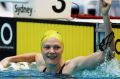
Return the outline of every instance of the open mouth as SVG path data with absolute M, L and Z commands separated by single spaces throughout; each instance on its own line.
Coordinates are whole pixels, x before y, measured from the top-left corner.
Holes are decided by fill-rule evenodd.
M 49 59 L 53 59 L 57 58 L 57 54 L 53 53 L 48 53 L 47 56 Z

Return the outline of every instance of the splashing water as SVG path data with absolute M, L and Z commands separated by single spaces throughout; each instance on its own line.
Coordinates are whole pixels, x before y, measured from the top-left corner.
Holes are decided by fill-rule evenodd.
M 120 77 L 120 65 L 117 59 L 113 59 L 110 61 L 106 61 L 99 66 L 94 70 L 85 70 L 82 72 L 75 74 L 75 76 L 80 77 L 80 76 L 85 77 L 98 77 L 96 78 L 105 77 Z
M 75 77 L 75 79 L 77 78 L 78 79 L 97 79 L 95 78 L 100 79 L 103 77 L 106 78 L 112 78 L 110 79 L 114 78 L 113 79 L 117 77 L 119 77 L 120 79 L 120 64 L 118 60 L 117 59 L 113 59 L 110 61 L 106 61 L 99 66 L 94 70 L 87 70 L 81 71 L 71 77 Z M 5 76 L 9 77 L 11 76 L 15 77 L 19 76 L 23 76 L 28 77 L 26 76 L 32 77 L 30 76 L 36 77 L 45 77 L 45 75 L 46 74 L 41 73 L 38 71 L 36 63 L 34 61 L 32 64 L 28 64 L 27 62 L 25 63 L 19 63 L 18 65 L 18 62 L 15 66 L 15 63 L 13 64 L 9 67 L 4 70 L 5 69 L 0 69 L 0 74 L 1 76 Z M 51 75 L 52 77 L 51 73 L 50 75 L 46 75 L 47 76 L 49 77 Z M 59 77 L 61 78 L 57 78 L 58 79 L 65 79 L 63 78 Z M 56 79 L 56 78 L 52 78 L 55 79 Z M 26 70 L 25 68 L 26 66 Z M 41 78 L 43 79 L 45 78 Z M 18 68 L 15 68 L 16 67 Z

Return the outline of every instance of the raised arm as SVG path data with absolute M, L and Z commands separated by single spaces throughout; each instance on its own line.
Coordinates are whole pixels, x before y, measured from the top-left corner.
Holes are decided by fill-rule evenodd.
M 103 18 L 105 31 L 105 37 L 109 35 L 112 31 L 112 27 L 110 21 L 108 13 L 112 2 L 112 0 L 101 0 L 100 7 Z M 110 45 L 110 48 L 113 52 L 115 50 L 114 41 L 114 39 Z
M 111 52 L 106 52 L 105 50 L 103 51 L 96 52 L 88 56 L 82 57 L 78 57 L 74 59 L 72 59 L 71 64 L 72 64 L 76 65 L 74 66 L 75 70 L 79 70 L 78 71 L 80 70 L 87 69 L 92 69 L 96 67 L 102 63 L 102 61 L 103 63 L 107 55 L 108 59 L 109 57 L 109 56 L 113 54 L 111 50 Z M 112 28 L 110 22 L 110 20 L 108 14 L 111 4 L 112 0 L 103 0 L 105 1 L 101 0 L 100 0 L 101 2 L 100 3 L 101 7 L 100 5 L 102 14 L 103 15 L 104 23 L 106 31 L 105 35 L 107 36 L 108 35 L 112 32 Z
M 105 60 L 105 58 L 109 60 L 110 59 L 114 57 L 114 52 L 113 54 L 114 48 L 114 41 L 113 39 L 111 43 L 110 44 L 110 48 L 108 44 L 107 46 L 108 43 L 104 43 L 106 44 L 106 46 L 105 50 L 98 52 L 95 53 L 91 55 L 86 57 L 82 63 L 82 64 L 86 65 L 86 68 L 93 68 L 100 64 L 101 63 Z M 105 29 L 105 38 L 109 37 L 108 38 L 109 39 L 104 41 L 107 42 L 111 42 L 108 40 L 111 40 L 111 38 L 109 38 L 110 34 L 112 33 L 112 29 L 110 21 L 109 14 L 108 16 L 109 11 L 112 1 L 113 0 L 100 0 L 100 4 L 101 12 L 103 16 L 104 25 Z
M 37 61 L 39 57 L 37 56 L 41 56 L 35 53 L 28 53 L 30 54 L 25 54 L 13 56 L 7 57 L 2 60 L 1 61 L 0 63 L 5 67 L 7 67 L 10 63 L 11 62 L 32 62 Z

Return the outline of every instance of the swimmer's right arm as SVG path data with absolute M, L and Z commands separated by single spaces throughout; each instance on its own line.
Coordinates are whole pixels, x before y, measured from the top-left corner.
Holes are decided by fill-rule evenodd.
M 8 67 L 8 65 L 12 62 L 29 62 L 29 63 L 33 62 L 38 61 L 38 59 L 41 55 L 40 54 L 32 53 L 28 53 L 30 54 L 25 54 L 13 56 L 7 57 L 0 61 L 2 62 L 0 62 L 3 66 L 4 67 Z M 39 56 L 39 57 L 38 57 L 38 56 Z

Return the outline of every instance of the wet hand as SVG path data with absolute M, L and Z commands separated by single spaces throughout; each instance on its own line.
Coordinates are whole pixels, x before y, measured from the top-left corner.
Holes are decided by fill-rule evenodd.
M 103 16 L 108 15 L 109 10 L 112 3 L 112 0 L 100 0 L 100 6 L 101 12 Z
M 5 68 L 9 66 L 10 61 L 10 57 L 7 57 L 2 60 L 0 62 L 3 66 Z

